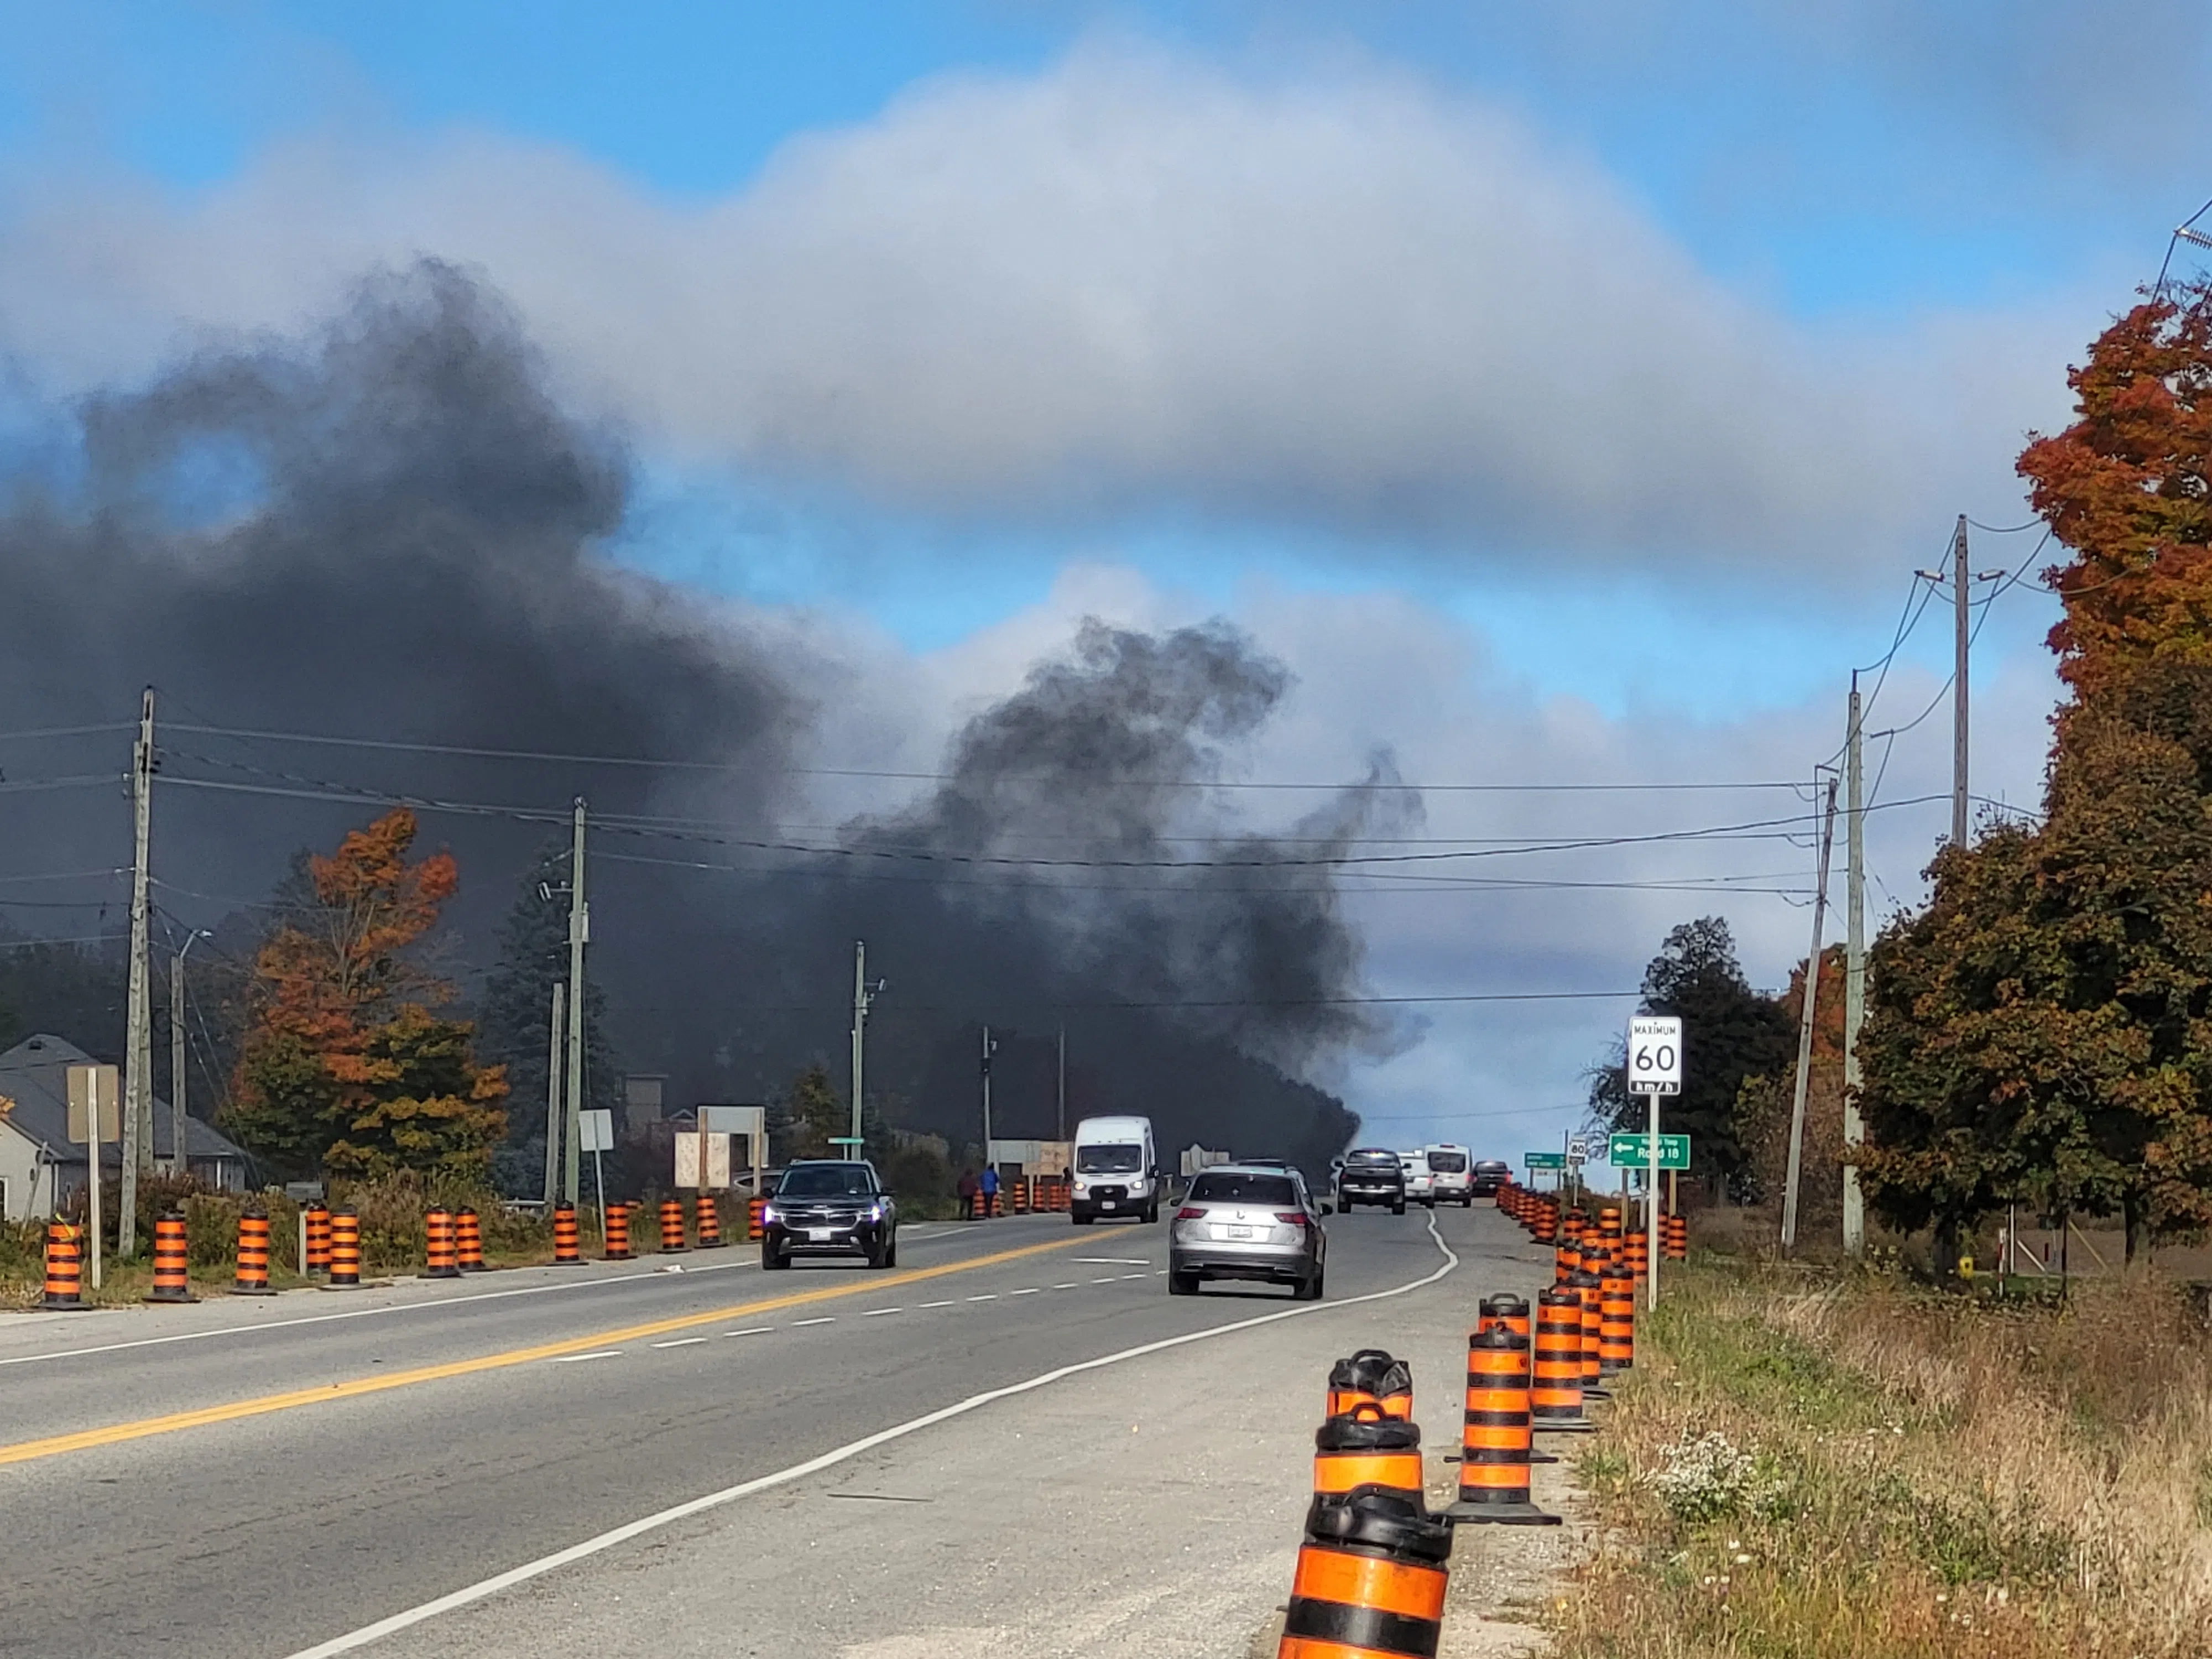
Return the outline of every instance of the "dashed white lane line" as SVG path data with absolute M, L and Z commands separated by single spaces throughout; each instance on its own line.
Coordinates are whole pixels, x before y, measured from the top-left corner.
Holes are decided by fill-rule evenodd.
M 1150 1267 L 1150 1259 L 1127 1258 L 1067 1258 L 1071 1262 L 1079 1265 L 1110 1265 L 1139 1267 Z
M 1073 1282 L 1066 1282 L 1054 1285 L 1051 1288 L 1056 1290 L 1066 1290 L 1079 1288 L 1079 1285 Z
M 702 1335 L 653 1343 L 650 1346 L 656 1349 L 669 1349 L 704 1343 L 708 1340 Z
M 793 1322 L 793 1325 L 794 1328 L 836 1322 L 836 1316 L 819 1316 Z
M 554 1357 L 551 1362 L 562 1364 L 575 1363 L 621 1356 L 622 1350 L 602 1350 L 577 1354 Z
M 997 1293 L 986 1293 L 968 1297 L 967 1300 L 971 1303 L 984 1302 L 998 1299 Z
M 1036 1294 L 1039 1293 L 1039 1287 L 1028 1287 L 1011 1291 L 1009 1295 L 1017 1296 Z
M 865 1317 L 881 1316 L 904 1313 L 905 1310 L 902 1307 L 890 1307 L 866 1310 L 859 1316 Z
M 1090 1282 L 1093 1285 L 1102 1285 L 1117 1282 L 1117 1277 L 1110 1275 L 1096 1279 Z
M 769 1334 L 772 1334 L 777 1328 L 770 1326 L 747 1328 L 724 1332 L 720 1334 L 728 1337 L 742 1337 Z
M 926 1303 L 919 1305 L 921 1310 L 939 1309 L 955 1306 L 957 1303 L 951 1299 Z
M 1141 1279 L 1150 1275 L 1144 1273 L 1133 1273 L 1119 1276 L 1121 1280 Z

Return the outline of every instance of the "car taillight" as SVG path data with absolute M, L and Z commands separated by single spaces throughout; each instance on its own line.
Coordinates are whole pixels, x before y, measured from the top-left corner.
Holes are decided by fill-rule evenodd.
M 1206 1212 L 1202 1207 L 1187 1206 L 1178 1210 L 1175 1218 L 1179 1221 L 1205 1218 Z
M 1276 1220 L 1298 1227 L 1302 1227 L 1307 1224 L 1308 1218 L 1301 1212 L 1275 1212 Z

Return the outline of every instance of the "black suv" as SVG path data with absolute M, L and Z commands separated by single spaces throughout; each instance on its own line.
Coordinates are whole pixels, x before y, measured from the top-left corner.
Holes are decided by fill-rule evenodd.
M 762 1214 L 761 1266 L 767 1270 L 787 1269 L 794 1255 L 859 1255 L 872 1267 L 887 1268 L 896 1266 L 896 1210 L 891 1194 L 884 1189 L 872 1164 L 864 1160 L 799 1160 L 787 1166 Z
M 1407 1202 L 1403 1167 L 1397 1152 L 1380 1149 L 1357 1149 L 1346 1154 L 1338 1176 L 1337 1207 L 1348 1213 L 1358 1204 L 1388 1205 L 1395 1214 L 1405 1214 Z
M 1473 1164 L 1470 1174 L 1470 1191 L 1472 1196 L 1492 1196 L 1510 1179 L 1510 1166 L 1504 1162 L 1495 1160 L 1478 1160 Z

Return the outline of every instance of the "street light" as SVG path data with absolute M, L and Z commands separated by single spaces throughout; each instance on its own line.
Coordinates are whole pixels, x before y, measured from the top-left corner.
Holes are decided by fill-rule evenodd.
M 210 929 L 191 929 L 174 956 L 171 981 L 172 1067 L 172 1128 L 173 1142 L 170 1175 L 180 1180 L 189 1176 L 187 1139 L 185 1004 L 184 972 L 186 957 L 194 943 L 214 936 Z

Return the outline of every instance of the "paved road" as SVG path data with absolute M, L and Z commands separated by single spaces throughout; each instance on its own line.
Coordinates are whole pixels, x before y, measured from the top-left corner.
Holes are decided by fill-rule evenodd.
M 0 1334 L 0 1515 L 13 1568 L 0 1599 L 0 1654 L 215 1656 L 282 1659 L 672 1505 L 772 1474 L 953 1403 L 1091 1359 L 1291 1308 L 1274 1294 L 1167 1297 L 1162 1229 L 1070 1228 L 1063 1218 L 1034 1218 L 907 1234 L 897 1273 L 821 1264 L 770 1278 L 742 1258 L 687 1257 L 681 1275 L 597 1267 L 565 1280 L 549 1269 L 489 1277 L 459 1287 L 399 1286 L 355 1305 L 332 1295 L 9 1324 Z M 1435 1273 L 1444 1256 L 1419 1216 L 1340 1218 L 1331 1224 L 1331 1304 Z M 1486 1261 L 1489 1278 L 1459 1288 L 1440 1329 L 1454 1340 L 1476 1288 L 1529 1288 L 1534 1261 L 1502 1217 L 1480 1212 L 1442 1218 L 1443 1233 Z M 795 1594 L 794 1630 L 822 1584 L 808 1569 L 787 1571 L 749 1497 L 683 1523 L 681 1535 L 744 1540 L 748 1558 Z M 471 1628 L 477 1652 L 549 1650 L 554 1632 L 501 1624 L 544 1601 L 510 1591 L 482 1604 Z M 665 1538 L 655 1534 L 562 1569 L 536 1587 L 544 1595 L 650 1565 Z M 1185 1379 L 1235 1364 L 1240 1344 L 1289 1340 L 1280 1322 L 1170 1352 Z M 1014 1434 L 1048 1390 L 985 1407 L 960 1423 L 963 1433 Z M 398 1638 L 392 1650 L 432 1651 L 442 1622 Z M 669 1650 L 622 1644 L 618 1628 L 596 1638 L 599 1654 Z M 936 1530 L 957 1536 L 968 1517 L 934 1511 Z M 1147 1358 L 1121 1367 L 1142 1387 Z

